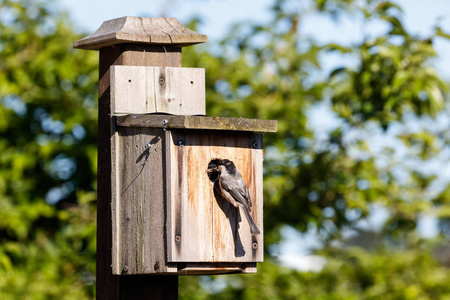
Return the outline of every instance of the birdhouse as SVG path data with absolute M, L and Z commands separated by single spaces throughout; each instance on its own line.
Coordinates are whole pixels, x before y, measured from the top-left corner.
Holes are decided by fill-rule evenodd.
M 263 133 L 276 131 L 277 121 L 237 118 L 205 117 L 205 69 L 181 68 L 181 47 L 205 41 L 206 37 L 191 31 L 172 19 L 161 18 L 151 19 L 127 17 L 106 22 L 91 36 L 77 42 L 76 47 L 87 49 L 101 49 L 107 58 L 103 72 L 101 67 L 100 95 L 109 111 L 102 114 L 110 134 L 104 141 L 110 152 L 103 152 L 111 164 L 101 174 L 110 177 L 110 219 L 105 221 L 111 232 L 111 256 L 112 274 L 195 274 L 256 273 L 256 262 L 263 262 Z M 135 57 L 153 51 L 153 56 L 140 59 Z M 128 60 L 119 52 L 129 48 Z M 259 232 L 251 230 L 252 219 Z M 120 49 L 114 48 L 114 44 L 126 44 Z M 240 202 L 233 205 L 233 198 Z M 228 174 L 229 167 L 235 168 Z
M 127 274 L 169 273 L 190 274 L 250 273 L 256 272 L 256 262 L 263 262 L 263 137 L 261 132 L 274 131 L 276 124 L 272 121 L 231 118 L 220 118 L 200 116 L 150 115 L 129 115 L 116 118 L 115 144 L 113 148 L 113 170 L 112 174 L 113 190 L 112 214 L 113 218 L 113 274 L 120 274 L 126 265 Z M 235 208 L 217 192 L 217 184 L 207 171 L 209 163 L 216 158 L 228 159 L 233 162 L 247 185 L 252 203 L 251 213 L 261 233 L 253 236 L 242 207 Z

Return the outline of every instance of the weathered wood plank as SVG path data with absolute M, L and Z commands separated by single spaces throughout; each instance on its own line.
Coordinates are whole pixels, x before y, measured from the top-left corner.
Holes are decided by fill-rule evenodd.
M 110 175 L 111 183 L 111 202 L 110 206 L 111 210 L 111 226 L 112 236 L 111 234 L 112 242 L 111 250 L 112 254 L 112 263 L 111 261 L 112 274 L 120 274 L 122 266 L 121 267 L 120 242 L 120 230 L 116 230 L 120 227 L 120 189 L 120 179 L 118 178 L 120 173 L 120 158 L 123 154 L 121 150 L 121 145 L 119 142 L 119 135 L 117 131 L 115 131 L 111 138 L 111 177 Z M 119 129 L 121 127 L 116 127 Z
M 123 55 L 118 58 L 115 65 L 138 66 L 147 66 L 170 67 L 176 67 L 181 68 L 182 64 L 182 55 L 181 48 L 172 46 L 168 46 L 132 44 L 120 44 L 122 45 L 112 47 L 114 51 L 123 51 Z
M 143 115 L 129 114 L 131 115 L 116 116 L 116 123 L 118 126 L 131 127 L 150 127 L 172 129 L 191 129 L 214 130 L 240 131 L 259 132 L 277 132 L 277 121 L 273 120 L 265 120 L 255 119 L 220 117 L 198 116 L 185 116 L 163 115 L 153 114 Z
M 155 85 L 155 67 L 118 66 L 111 66 L 111 114 L 132 112 L 136 113 L 151 112 L 156 112 Z
M 167 141 L 169 145 L 170 161 L 170 190 L 171 212 L 168 216 L 168 229 L 172 229 L 168 232 L 168 262 L 189 261 L 213 261 L 213 251 L 211 242 L 212 238 L 211 205 L 207 202 L 211 202 L 210 194 L 204 196 L 205 189 L 201 187 L 206 184 L 206 178 L 198 174 L 199 167 L 204 171 L 202 175 L 206 175 L 206 168 L 197 165 L 205 160 L 198 160 L 198 155 L 207 149 L 197 149 L 197 153 L 193 153 L 189 143 L 201 143 L 201 140 L 192 139 L 181 133 L 174 136 L 172 131 Z M 186 251 L 186 249 L 193 249 L 202 260 L 192 259 L 191 251 Z M 198 185 L 199 189 L 191 189 L 192 182 Z M 191 244 L 194 240 L 197 244 Z
M 127 268 L 127 274 L 145 274 L 166 272 L 164 228 L 165 224 L 164 182 L 163 149 L 162 137 L 165 132 L 161 129 L 131 128 L 119 128 L 116 154 L 114 164 L 117 166 L 112 175 L 116 182 L 113 202 L 116 213 L 113 217 L 113 253 L 116 254 L 113 263 L 113 273 L 117 275 L 122 274 L 123 268 Z
M 252 200 L 260 199 L 257 205 L 252 207 L 252 215 L 260 230 L 260 235 L 253 236 L 252 245 L 252 255 L 253 261 L 263 261 L 264 250 L 263 252 L 264 245 L 263 236 L 264 238 L 263 217 L 263 203 L 264 205 L 263 196 L 263 163 L 264 159 L 263 144 L 263 135 L 260 134 L 258 135 L 255 134 L 253 138 L 251 154 L 253 162 L 261 162 L 259 163 L 253 163 L 251 167 L 252 167 L 252 176 L 251 181 L 259 184 L 253 185 L 254 191 L 254 197 Z M 255 271 L 256 273 L 256 266 Z
M 111 220 L 112 216 L 111 205 L 111 170 L 112 166 L 111 161 L 111 146 L 114 142 L 111 135 L 115 128 L 115 124 L 109 114 L 110 110 L 110 95 L 109 91 L 110 85 L 109 67 L 121 56 L 122 52 L 111 49 L 103 49 L 100 54 L 99 73 L 98 116 L 98 170 L 97 193 L 97 248 L 96 271 L 96 295 L 97 299 L 118 299 L 119 293 L 119 279 L 113 276 L 111 271 L 112 257 L 112 237 L 111 233 L 112 227 Z
M 112 114 L 136 114 L 159 113 L 179 114 L 188 115 L 205 115 L 205 70 L 197 68 L 176 68 L 125 66 L 111 66 L 111 84 Z
M 73 43 L 74 48 L 90 50 L 97 50 L 109 46 L 126 43 L 135 43 L 167 45 L 182 47 L 205 42 L 207 41 L 207 36 L 194 32 L 183 25 L 175 18 L 152 18 L 130 17 L 124 17 L 106 21 L 92 34 L 84 38 Z
M 157 68 L 155 71 L 155 85 L 160 87 L 157 89 L 155 94 L 156 106 L 156 113 L 168 113 L 178 115 L 206 115 L 205 88 L 205 70 L 201 68 Z

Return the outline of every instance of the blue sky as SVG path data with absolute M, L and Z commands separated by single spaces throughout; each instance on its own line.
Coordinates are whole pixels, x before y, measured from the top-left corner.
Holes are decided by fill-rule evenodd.
M 159 17 L 163 15 L 169 17 L 176 17 L 180 22 L 185 23 L 193 16 L 202 16 L 205 21 L 205 25 L 201 28 L 200 33 L 207 34 L 210 39 L 216 39 L 221 36 L 225 32 L 229 25 L 239 20 L 254 20 L 265 21 L 269 16 L 268 8 L 272 0 L 249 1 L 227 0 L 130 0 L 126 1 L 88 0 L 60 0 L 64 7 L 68 9 L 76 25 L 81 29 L 92 32 L 100 26 L 102 22 L 107 20 L 125 16 L 148 17 Z
M 182 23 L 186 23 L 194 16 L 202 16 L 203 23 L 199 29 L 199 33 L 206 34 L 210 41 L 218 40 L 226 33 L 231 24 L 239 21 L 262 22 L 267 21 L 270 17 L 270 10 L 273 0 L 246 1 L 238 0 L 131 0 L 125 1 L 109 0 L 59 0 L 63 7 L 68 10 L 77 28 L 88 33 L 94 32 L 104 21 L 125 16 L 152 17 L 166 16 L 175 17 Z M 428 1 L 416 0 L 398 0 L 397 2 L 404 10 L 404 23 L 410 32 L 425 37 L 430 34 L 433 26 L 438 22 L 446 31 L 450 33 L 450 6 L 447 0 L 432 0 Z M 315 14 L 308 16 L 302 20 L 300 28 L 302 33 L 310 36 L 322 43 L 334 42 L 342 44 L 349 44 L 360 40 L 363 34 L 362 27 L 362 20 L 357 17 L 342 19 L 337 23 L 327 17 Z M 450 48 L 450 43 L 441 39 L 436 39 L 435 46 L 439 56 L 435 63 L 435 67 L 446 79 L 450 80 Z M 326 71 L 330 70 L 342 63 L 342 57 L 337 58 L 331 55 L 321 58 Z M 388 29 L 386 25 L 379 22 L 366 25 L 365 30 L 373 34 L 380 34 Z M 293 9 L 301 10 L 305 9 L 309 0 L 303 0 L 293 5 Z M 347 65 L 352 63 L 348 60 Z

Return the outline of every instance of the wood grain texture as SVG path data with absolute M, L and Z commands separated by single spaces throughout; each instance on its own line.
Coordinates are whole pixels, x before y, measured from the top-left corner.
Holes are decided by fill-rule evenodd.
M 170 46 L 144 45 L 138 44 L 121 44 L 113 47 L 108 47 L 100 49 L 100 59 L 102 59 L 102 53 L 109 53 L 115 58 L 110 61 L 111 65 L 109 66 L 107 71 L 104 75 L 109 76 L 108 81 L 108 85 L 110 82 L 110 72 L 109 68 L 116 65 L 139 66 L 177 67 L 181 67 L 182 61 L 182 57 L 181 48 Z
M 114 201 L 116 212 L 113 219 L 113 253 L 116 253 L 116 258 L 113 262 L 113 273 L 117 275 L 121 274 L 124 266 L 127 266 L 127 274 L 145 274 L 166 272 L 164 229 L 165 222 L 164 217 L 165 213 L 164 192 L 164 174 L 162 150 L 162 142 L 163 130 L 159 129 L 127 128 L 120 128 L 118 132 L 116 161 L 117 169 L 113 171 L 113 178 L 116 178 L 116 188 Z
M 215 117 L 203 116 L 184 116 L 162 115 L 153 114 L 143 115 L 130 114 L 132 115 L 116 116 L 116 123 L 118 126 L 133 127 L 148 127 L 172 129 L 193 129 L 216 130 L 238 131 L 261 132 L 277 132 L 277 121 L 273 120 L 248 119 L 244 118 Z
M 252 214 L 258 226 L 262 230 L 262 135 L 250 133 L 172 130 L 168 144 L 170 181 L 169 199 L 170 207 L 168 214 L 168 262 L 258 262 L 263 261 L 263 232 L 257 236 L 252 236 L 247 221 L 240 210 L 235 208 L 219 196 L 214 193 L 214 185 L 209 179 L 206 172 L 209 161 L 214 158 L 227 158 L 233 161 L 241 173 L 248 186 L 253 203 Z M 252 248 L 255 242 L 258 248 Z
M 73 43 L 74 48 L 90 50 L 98 50 L 105 47 L 126 43 L 140 43 L 147 44 L 168 45 L 180 47 L 206 42 L 207 36 L 194 32 L 183 25 L 175 18 L 152 18 L 130 17 L 124 17 L 106 21 L 92 34 L 84 38 Z
M 111 69 L 111 84 L 112 114 L 135 114 L 158 113 L 180 114 L 187 115 L 205 115 L 205 69 L 192 68 L 152 67 L 126 66 L 113 66 Z
M 191 134 L 187 136 L 182 133 L 175 135 L 170 131 L 171 135 L 167 138 L 169 159 L 168 169 L 170 174 L 168 178 L 170 182 L 170 190 L 168 191 L 170 195 L 170 210 L 167 216 L 168 220 L 168 256 L 168 262 L 210 262 L 214 261 L 214 257 L 212 241 L 213 230 L 212 215 L 212 199 L 208 190 L 202 187 L 207 185 L 208 178 L 206 175 L 206 167 L 201 165 L 205 161 L 203 158 L 199 160 L 200 155 L 204 155 L 208 156 L 207 147 L 198 147 L 196 155 L 191 151 L 193 147 L 187 146 L 178 147 L 178 143 L 202 143 L 201 135 L 193 136 Z M 195 181 L 200 188 L 196 189 L 188 186 Z M 204 176 L 198 176 L 197 170 L 201 170 Z M 191 252 L 195 252 L 197 256 L 193 257 Z M 194 201 L 198 198 L 204 201 Z
M 97 242 L 96 265 L 96 299 L 119 299 L 119 278 L 112 275 L 111 269 L 112 259 L 111 251 L 112 247 L 112 238 L 111 234 L 112 228 L 111 220 L 112 216 L 111 205 L 111 154 L 111 133 L 113 132 L 115 125 L 109 114 L 110 110 L 110 95 L 109 90 L 110 82 L 109 69 L 110 65 L 117 61 L 120 54 L 116 51 L 111 51 L 111 49 L 104 49 L 100 54 L 99 74 L 98 117 L 98 166 L 97 170 L 98 174 L 97 185 Z

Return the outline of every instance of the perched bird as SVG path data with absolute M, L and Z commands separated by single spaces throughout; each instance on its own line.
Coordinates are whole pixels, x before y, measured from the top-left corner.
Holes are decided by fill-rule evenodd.
M 258 235 L 260 232 L 251 214 L 251 209 L 252 203 L 247 185 L 233 162 L 227 159 L 213 159 L 208 165 L 208 175 L 211 181 L 215 182 L 218 181 L 214 188 L 221 194 L 223 198 L 236 207 L 242 206 L 245 215 L 250 226 L 250 231 L 252 235 Z

